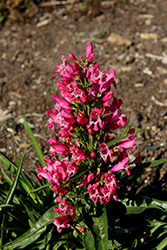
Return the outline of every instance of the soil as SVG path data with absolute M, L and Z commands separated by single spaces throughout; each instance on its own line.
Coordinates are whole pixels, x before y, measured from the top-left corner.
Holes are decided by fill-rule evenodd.
M 46 1 L 39 5 L 34 15 L 22 23 L 12 23 L 8 21 L 0 27 L 0 128 L 0 150 L 6 154 L 10 159 L 14 160 L 14 151 L 19 159 L 26 145 L 27 151 L 24 162 L 23 169 L 31 177 L 30 171 L 37 169 L 37 158 L 23 126 L 23 120 L 25 116 L 33 132 L 38 141 L 44 156 L 48 156 L 49 144 L 47 140 L 53 133 L 47 126 L 48 117 L 44 114 L 48 107 L 53 108 L 55 102 L 51 99 L 51 94 L 56 92 L 55 85 L 59 78 L 52 78 L 52 74 L 56 69 L 55 64 L 61 64 L 61 55 L 68 57 L 69 51 L 77 56 L 85 54 L 86 45 L 92 41 L 97 61 L 102 69 L 110 70 L 114 68 L 116 72 L 117 89 L 115 95 L 124 99 L 123 110 L 128 119 L 128 124 L 132 124 L 138 129 L 137 138 L 137 147 L 135 153 L 141 152 L 142 157 L 150 160 L 162 158 L 167 158 L 167 31 L 167 0 L 138 0 L 120 1 L 116 0 L 99 2 L 95 0 L 93 6 L 82 6 L 86 2 L 66 0 L 68 1 Z M 159 166 L 148 169 L 142 176 L 138 190 L 142 189 L 143 194 L 159 193 L 157 197 L 167 201 L 167 164 L 165 163 Z

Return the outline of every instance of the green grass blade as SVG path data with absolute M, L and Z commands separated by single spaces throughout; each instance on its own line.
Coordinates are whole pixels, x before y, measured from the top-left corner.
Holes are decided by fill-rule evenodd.
M 165 249 L 165 248 L 167 245 L 167 237 L 164 237 L 166 238 L 162 241 L 161 242 L 161 243 L 154 249 L 159 250 Z
M 5 167 L 10 171 L 10 173 L 14 175 L 16 172 L 17 168 L 15 164 L 10 160 L 0 151 L 0 160 Z
M 29 138 L 36 153 L 40 162 L 40 163 L 43 168 L 47 165 L 45 163 L 43 154 L 36 139 L 33 134 L 33 133 L 26 120 L 25 118 L 24 121 L 24 126 Z
M 5 204 L 9 204 L 10 200 L 11 200 L 17 185 L 21 171 L 24 157 L 26 152 L 26 147 L 21 157 L 20 163 L 18 169 L 17 169 L 15 178 L 13 182 L 13 184 L 12 184 L 7 197 L 5 203 Z
M 50 186 L 52 184 L 49 183 L 47 184 L 33 190 L 28 193 L 29 196 L 31 193 L 34 193 L 46 188 Z
M 1 163 L 1 169 L 2 173 L 6 180 L 9 184 L 10 185 L 12 185 L 12 181 L 6 173 Z

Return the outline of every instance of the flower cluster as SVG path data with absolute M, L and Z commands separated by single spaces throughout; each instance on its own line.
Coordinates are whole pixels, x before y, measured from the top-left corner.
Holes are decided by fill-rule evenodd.
M 61 81 L 56 83 L 62 97 L 53 93 L 52 97 L 56 102 L 53 112 L 50 109 L 45 113 L 49 116 L 48 125 L 53 131 L 56 128 L 57 133 L 54 138 L 50 137 L 49 141 L 50 147 L 50 157 L 45 158 L 46 166 L 44 169 L 40 165 L 38 169 L 40 179 L 44 178 L 48 179 L 51 185 L 51 189 L 57 194 L 58 207 L 54 210 L 62 215 L 53 219 L 53 221 L 60 233 L 62 227 L 68 228 L 71 225 L 68 223 L 74 220 L 76 213 L 76 206 L 74 196 L 81 193 L 81 189 L 89 193 L 91 200 L 95 203 L 99 201 L 106 204 L 112 199 L 118 200 L 117 189 L 119 189 L 118 182 L 116 178 L 117 172 L 124 170 L 130 175 L 129 157 L 128 151 L 134 152 L 136 137 L 134 129 L 129 129 L 120 140 L 116 140 L 113 132 L 121 126 L 125 126 L 127 119 L 120 109 L 123 102 L 122 98 L 118 99 L 114 96 L 112 88 L 116 88 L 115 73 L 113 69 L 109 72 L 103 73 L 100 69 L 98 64 L 94 59 L 93 47 L 90 42 L 86 48 L 86 55 L 85 59 L 80 56 L 78 61 L 74 54 L 69 53 L 69 58 L 73 61 L 72 66 L 63 55 L 62 57 L 63 63 L 57 66 L 57 69 L 53 76 L 60 73 Z

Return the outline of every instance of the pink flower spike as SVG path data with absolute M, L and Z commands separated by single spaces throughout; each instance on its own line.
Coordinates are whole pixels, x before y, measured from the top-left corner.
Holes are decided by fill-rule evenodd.
M 107 144 L 103 142 L 103 143 L 100 144 L 99 149 L 100 154 L 102 158 L 105 162 L 106 164 L 107 160 L 108 155 L 111 159 L 111 161 L 112 159 L 113 161 L 111 152 Z
M 114 167 L 110 169 L 110 172 L 117 172 L 121 170 L 125 169 L 127 162 L 128 164 L 129 158 L 130 157 L 127 157 L 125 158 L 121 161 L 117 163 Z

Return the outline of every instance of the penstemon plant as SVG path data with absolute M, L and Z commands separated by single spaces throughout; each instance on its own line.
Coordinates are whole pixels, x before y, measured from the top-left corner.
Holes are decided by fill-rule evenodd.
M 51 157 L 45 158 L 46 168 L 39 167 L 38 170 L 40 179 L 44 178 L 48 179 L 52 189 L 57 195 L 56 201 L 60 204 L 54 209 L 62 216 L 54 218 L 53 222 L 57 227 L 59 233 L 62 227 L 68 228 L 71 222 L 80 221 L 79 206 L 89 204 L 94 208 L 98 206 L 99 202 L 107 204 L 111 199 L 118 200 L 117 190 L 120 188 L 119 183 L 121 184 L 116 175 L 119 171 L 124 170 L 130 175 L 130 168 L 128 151 L 133 153 L 135 149 L 135 142 L 136 140 L 135 129 L 129 129 L 123 134 L 122 138 L 116 139 L 113 132 L 121 126 L 125 126 L 127 120 L 126 116 L 122 113 L 120 108 L 124 100 L 115 97 L 111 87 L 116 88 L 116 83 L 114 78 L 115 74 L 115 70 L 103 73 L 100 69 L 98 63 L 94 61 L 93 45 L 89 43 L 86 49 L 86 55 L 85 60 L 80 56 L 78 61 L 73 54 L 69 53 L 69 58 L 73 60 L 72 67 L 68 62 L 66 58 L 62 55 L 63 64 L 57 65 L 57 69 L 53 76 L 60 73 L 61 81 L 56 83 L 62 98 L 57 95 L 53 94 L 52 97 L 56 102 L 53 113 L 50 109 L 46 113 L 50 118 L 47 125 L 53 130 L 56 123 L 58 132 L 55 136 L 61 140 L 58 140 L 51 137 L 48 141 L 51 146 L 49 152 Z M 133 163 L 142 161 L 139 153 Z M 63 157 L 61 160 L 59 156 Z
M 14 178 L 13 182 L 1 166 L 6 182 L 0 181 L 0 211 L 1 209 L 0 220 L 1 229 L 0 248 L 4 250 L 11 249 L 29 249 L 66 250 L 73 249 L 78 250 L 137 249 L 155 249 L 160 250 L 165 248 L 167 244 L 167 203 L 156 199 L 154 194 L 148 198 L 136 193 L 141 175 L 146 168 L 163 164 L 167 159 L 156 160 L 149 162 L 143 161 L 139 152 L 132 162 L 129 157 L 135 152 L 136 144 L 136 133 L 133 127 L 126 126 L 127 118 L 121 111 L 122 99 L 114 97 L 114 91 L 116 87 L 115 74 L 114 70 L 102 72 L 94 58 L 93 47 L 90 42 L 86 48 L 86 55 L 84 59 L 81 55 L 78 60 L 73 54 L 69 53 L 69 58 L 73 61 L 72 66 L 63 55 L 62 57 L 63 63 L 58 65 L 53 77 L 58 73 L 62 80 L 56 83 L 61 95 L 52 94 L 52 98 L 56 101 L 53 112 L 49 107 L 46 113 L 49 117 L 48 125 L 55 133 L 54 137 L 50 137 L 48 141 L 50 145 L 49 157 L 44 157 L 34 136 L 26 121 L 24 123 L 25 128 L 39 159 L 37 173 L 33 172 L 37 179 L 38 184 L 30 179 L 21 171 L 25 150 L 20 161 L 15 157 L 16 164 L 12 162 L 0 151 L 0 161 L 10 172 Z M 125 127 L 120 137 L 116 136 L 116 131 L 121 127 Z

